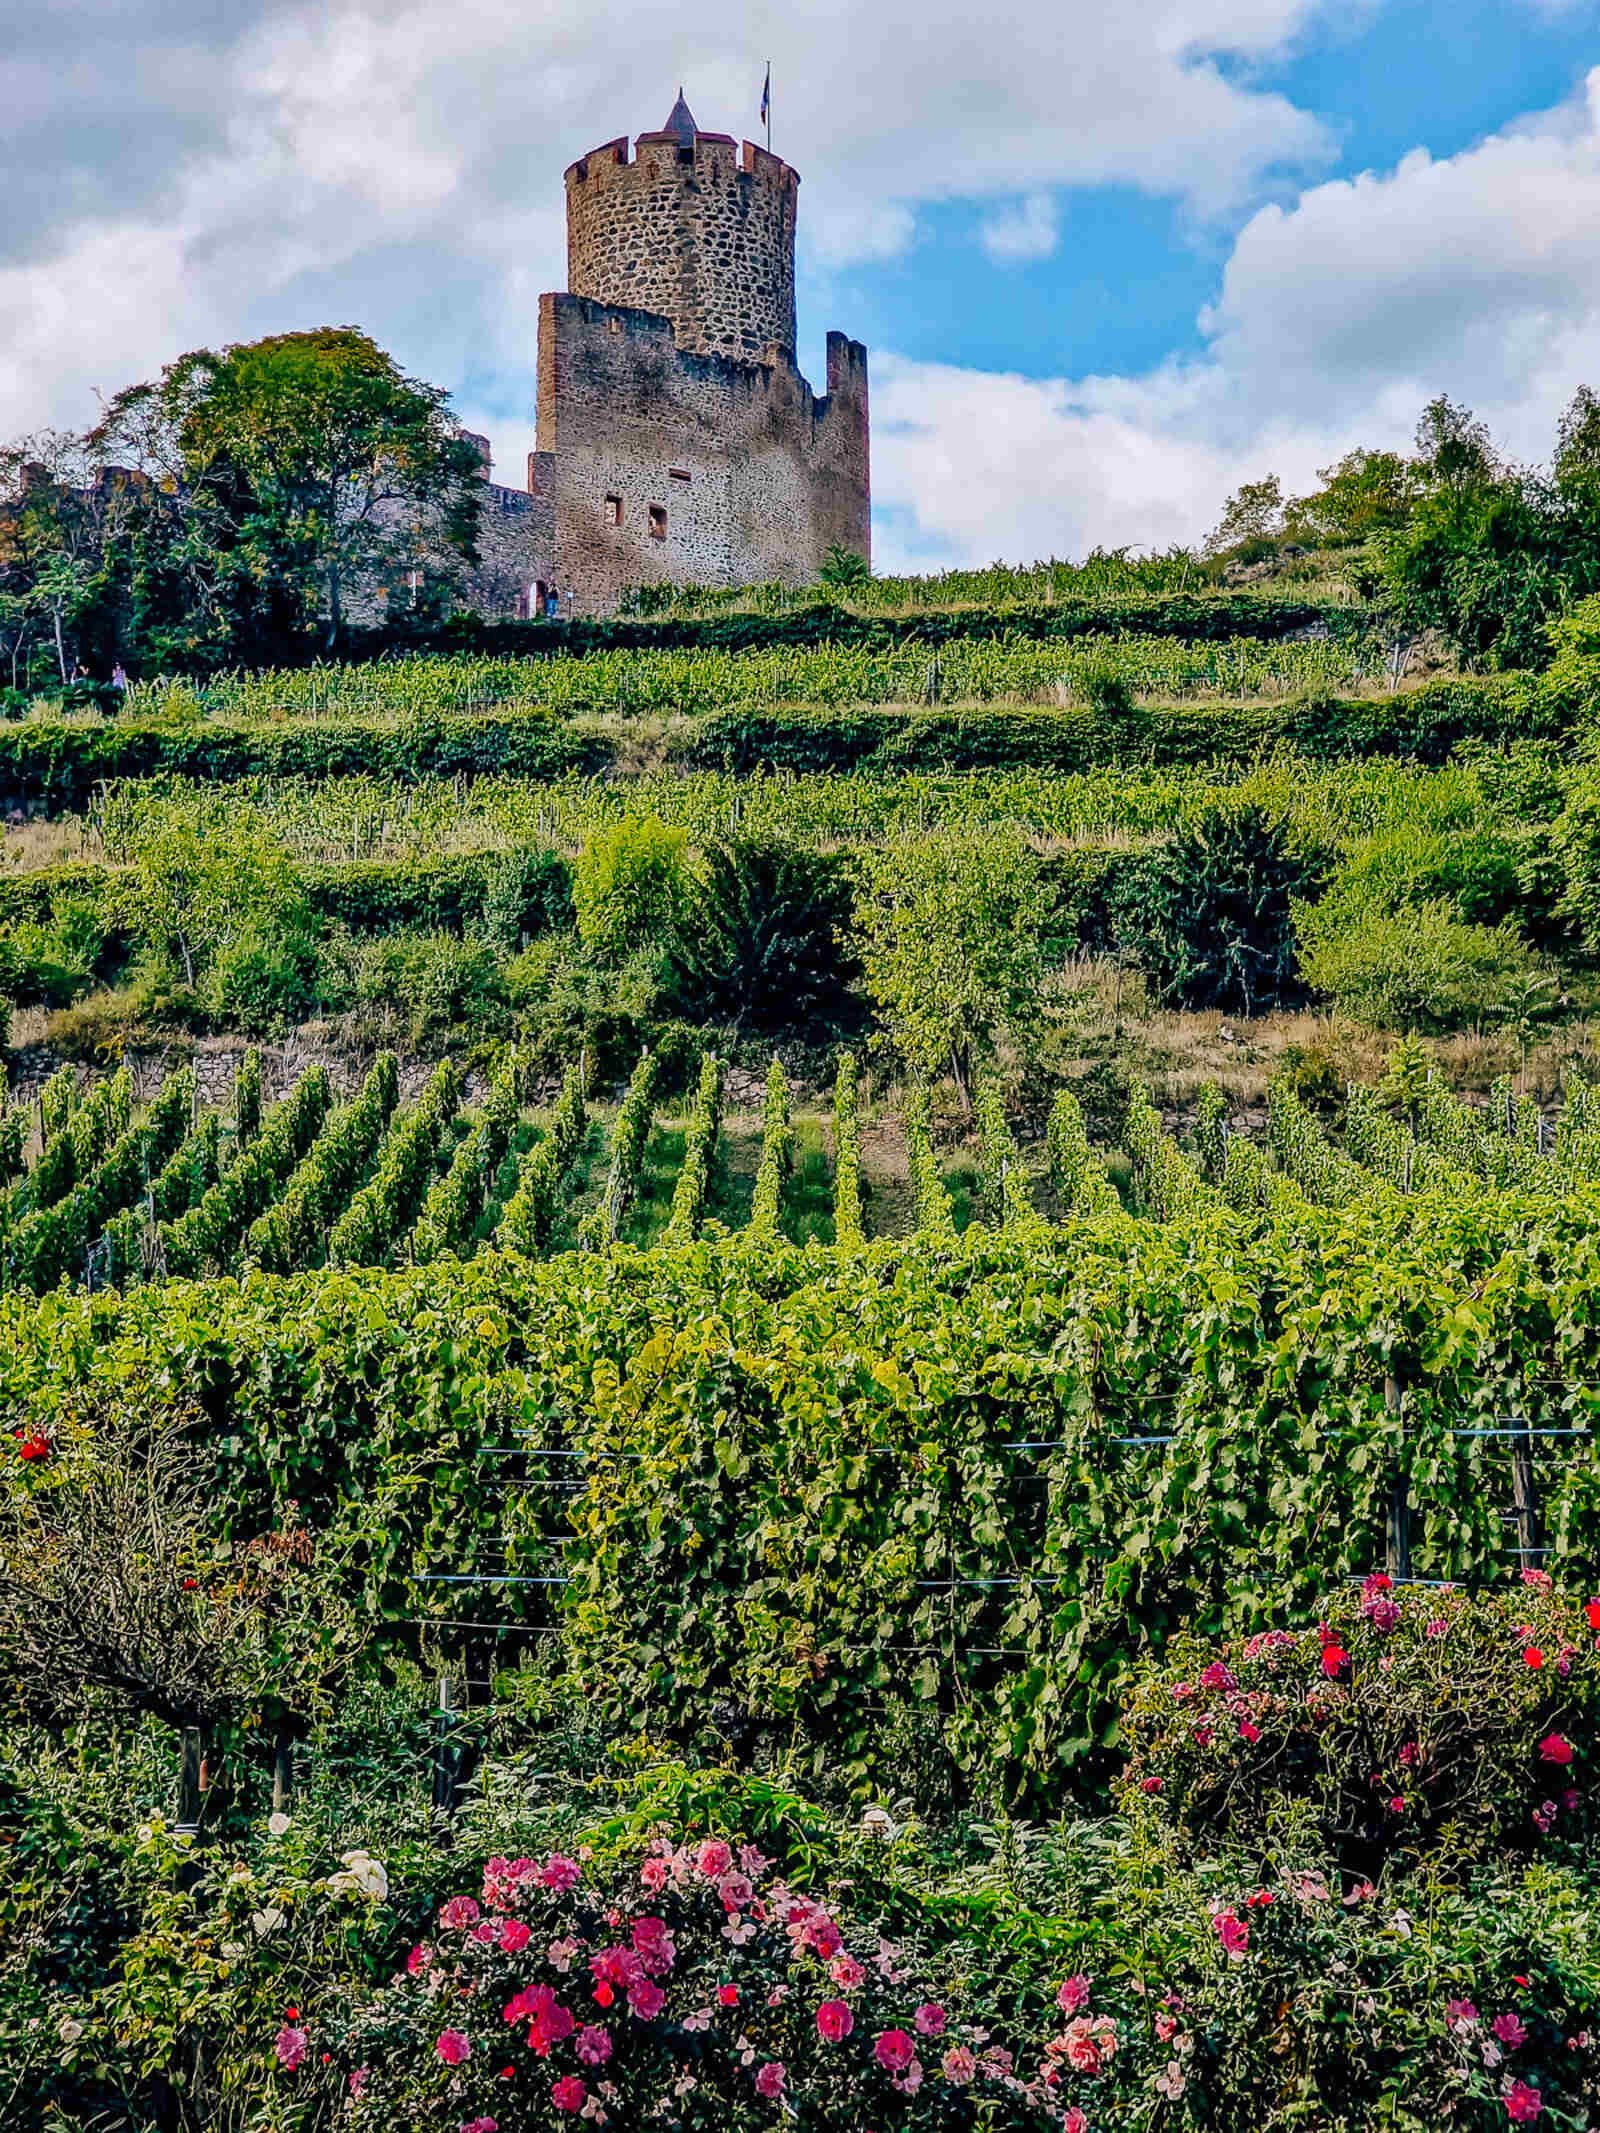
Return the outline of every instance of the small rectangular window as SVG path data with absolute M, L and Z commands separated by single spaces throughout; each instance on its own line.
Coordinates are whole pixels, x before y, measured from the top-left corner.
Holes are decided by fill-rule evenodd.
M 668 516 L 666 507 L 652 504 L 649 508 L 649 530 L 652 537 L 658 539 L 665 539 L 667 535 Z
M 681 482 L 689 482 L 692 478 L 690 470 L 673 466 L 668 471 L 670 479 Z
M 607 331 L 613 335 L 619 335 L 623 329 L 623 322 L 619 317 L 612 315 L 606 319 Z
M 605 499 L 606 522 L 614 526 L 620 526 L 623 521 L 623 510 L 622 499 L 619 494 L 608 494 Z

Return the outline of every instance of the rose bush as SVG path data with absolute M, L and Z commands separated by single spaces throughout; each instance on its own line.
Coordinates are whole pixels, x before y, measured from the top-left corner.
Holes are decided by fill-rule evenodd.
M 1029 2035 L 1004 2037 L 926 1994 L 918 1956 L 829 1901 L 790 1885 L 755 1842 L 712 1836 L 675 1842 L 667 1837 L 603 1866 L 591 1856 L 490 1857 L 474 1889 L 449 1896 L 382 1992 L 334 1991 L 319 2009 L 294 2008 L 272 2042 L 286 2105 L 315 2083 L 342 2100 L 352 2126 L 414 2124 L 540 2127 L 576 2120 L 629 2127 L 654 2119 L 690 2128 L 762 2125 L 796 2114 L 817 2125 L 1057 2127 L 1098 2117 L 1126 2034 L 1126 2019 L 1093 2005 L 1089 1979 L 1074 1976 Z
M 1543 1573 L 1532 1572 L 1516 1592 L 1472 1596 L 1450 1589 L 1394 1588 L 1381 1573 L 1330 1601 L 1318 1626 L 1304 1630 L 1272 1629 L 1219 1643 L 1183 1636 L 1143 1679 L 1125 1710 L 1125 1796 L 1198 1838 L 1252 1838 L 1267 1829 L 1274 1808 L 1291 1799 L 1309 1804 L 1325 1841 L 1358 1877 L 1372 1877 L 1392 1857 L 1417 1857 L 1447 1830 L 1456 1855 L 1482 1856 L 1491 1845 L 1528 1845 L 1587 1828 L 1587 1773 L 1593 1766 L 1600 1695 L 1600 1602 L 1557 1594 Z

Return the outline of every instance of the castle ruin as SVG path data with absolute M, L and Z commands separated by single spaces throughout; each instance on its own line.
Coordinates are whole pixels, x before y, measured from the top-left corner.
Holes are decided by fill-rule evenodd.
M 566 170 L 569 291 L 540 298 L 536 442 L 524 492 L 486 482 L 479 567 L 469 592 L 485 613 L 541 614 L 553 595 L 562 612 L 607 614 L 630 586 L 809 582 L 834 542 L 871 559 L 867 349 L 838 332 L 827 335 L 827 396 L 818 399 L 796 365 L 795 238 L 799 174 L 770 151 L 698 128 L 681 92 L 663 129 L 595 148 Z

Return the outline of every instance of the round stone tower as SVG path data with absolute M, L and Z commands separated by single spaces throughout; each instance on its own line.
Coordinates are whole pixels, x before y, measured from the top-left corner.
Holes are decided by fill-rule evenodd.
M 680 92 L 664 128 L 638 136 L 632 161 L 626 136 L 592 151 L 567 169 L 568 289 L 574 295 L 670 318 L 679 349 L 761 362 L 775 345 L 793 355 L 796 339 L 794 252 L 798 174 L 781 159 L 748 142 L 700 131 Z

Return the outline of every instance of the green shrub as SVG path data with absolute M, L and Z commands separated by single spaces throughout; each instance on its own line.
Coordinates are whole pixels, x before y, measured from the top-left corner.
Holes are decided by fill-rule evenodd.
M 602 962 L 617 963 L 638 950 L 667 951 L 678 939 L 691 902 L 686 832 L 651 817 L 618 822 L 593 831 L 583 845 L 573 875 L 572 890 L 579 933 L 586 949 Z
M 1314 867 L 1291 847 L 1288 825 L 1257 806 L 1212 805 L 1116 878 L 1110 921 L 1119 940 L 1146 970 L 1163 999 L 1186 1008 L 1216 1008 L 1247 1015 L 1284 1003 L 1299 990 L 1292 905 L 1314 882 Z
M 688 915 L 671 936 L 672 984 L 680 1001 L 699 1020 L 767 1032 L 790 1028 L 827 1029 L 848 1012 L 848 989 L 859 974 L 850 939 L 852 891 L 849 867 L 838 855 L 818 852 L 788 838 L 772 835 L 715 841 L 705 848 L 696 867 Z
M 502 967 L 490 942 L 480 938 L 462 939 L 447 933 L 401 934 L 375 939 L 352 937 L 330 942 L 325 950 L 323 983 L 329 1004 L 345 1007 L 359 1033 L 427 1053 L 463 1037 L 478 1040 L 505 1034 L 508 1011 Z
M 1352 908 L 1343 901 L 1311 906 L 1300 914 L 1301 968 L 1307 985 L 1331 998 L 1340 1010 L 1368 1026 L 1437 1032 L 1502 1024 L 1512 1017 L 1539 976 L 1539 966 L 1509 923 L 1496 927 L 1467 924 L 1444 899 L 1386 907 L 1380 903 Z

